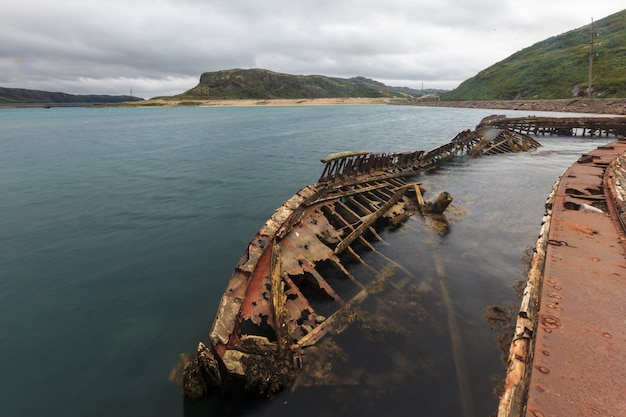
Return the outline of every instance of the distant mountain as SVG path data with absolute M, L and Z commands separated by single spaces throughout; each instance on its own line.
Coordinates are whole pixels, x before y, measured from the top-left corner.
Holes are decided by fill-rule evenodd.
M 58 92 L 52 92 L 15 88 L 6 88 L 0 87 L 0 105 L 18 105 L 35 104 L 48 105 L 59 104 L 70 104 L 113 103 L 132 101 L 139 101 L 144 99 L 131 96 L 92 95 L 76 95 Z
M 336 78 L 317 75 L 293 75 L 275 72 L 263 69 L 230 69 L 203 73 L 197 86 L 175 97 L 183 99 L 294 99 L 353 97 L 366 97 L 371 98 L 400 96 L 417 97 L 434 92 L 434 90 L 416 90 L 404 87 L 389 87 L 382 83 L 363 77 L 356 77 L 348 79 Z
M 552 37 L 520 51 L 484 70 L 461 84 L 455 89 L 442 95 L 441 100 L 501 100 L 524 99 L 562 99 L 587 95 L 591 24 L 556 36 Z M 614 98 L 619 97 L 626 97 L 626 9 L 594 23 L 593 84 L 592 92 L 594 97 Z

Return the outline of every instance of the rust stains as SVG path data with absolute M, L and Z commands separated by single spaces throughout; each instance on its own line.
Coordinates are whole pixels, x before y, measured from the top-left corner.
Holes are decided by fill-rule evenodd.
M 626 396 L 622 385 L 626 378 L 626 327 L 623 319 L 626 315 L 626 279 L 624 233 L 624 158 L 626 154 L 626 141 L 618 140 L 589 153 L 572 165 L 557 182 L 546 204 L 546 212 L 537 244 L 513 342 L 510 349 L 508 370 L 504 390 L 500 400 L 498 416 L 547 415 L 585 416 L 594 414 L 621 415 L 626 409 Z
M 222 297 L 209 337 L 210 343 L 199 345 L 197 356 L 188 363 L 183 377 L 186 396 L 192 399 L 202 398 L 212 386 L 227 385 L 237 380 L 250 388 L 255 387 L 269 395 L 284 386 L 305 381 L 325 381 L 329 379 L 320 375 L 321 369 L 309 362 L 321 355 L 318 343 L 328 334 L 341 332 L 355 317 L 356 306 L 373 293 L 393 275 L 392 271 L 369 264 L 359 255 L 364 251 L 376 252 L 376 246 L 381 239 L 378 232 L 383 227 L 399 227 L 415 211 L 442 213 L 453 199 L 448 193 L 443 193 L 433 202 L 425 201 L 420 183 L 410 181 L 410 177 L 458 155 L 466 154 L 479 155 L 527 150 L 540 146 L 537 142 L 523 134 L 497 129 L 484 129 L 480 131 L 463 131 L 448 143 L 430 151 L 381 154 L 362 151 L 333 154 L 321 160 L 325 165 L 319 181 L 302 189 L 278 208 L 253 237 L 238 262 Z M 357 277 L 352 272 L 354 264 L 362 266 Z M 316 375 L 305 375 L 308 369 Z M 329 341 L 325 346 L 332 352 Z

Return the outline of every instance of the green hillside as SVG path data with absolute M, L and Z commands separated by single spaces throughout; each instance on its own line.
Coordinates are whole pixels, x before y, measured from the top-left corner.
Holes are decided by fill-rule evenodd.
M 0 87 L 0 105 L 46 104 L 69 104 L 114 103 L 130 101 L 138 101 L 143 99 L 137 97 L 127 96 L 95 95 L 77 95 L 58 92 L 53 92 L 16 88 L 6 88 Z
M 263 69 L 233 69 L 203 73 L 197 86 L 175 97 L 182 99 L 298 99 L 352 97 L 366 97 L 371 98 L 401 96 L 418 97 L 433 91 L 420 91 L 407 88 L 386 86 L 382 83 L 363 77 L 358 77 L 347 79 L 335 78 L 318 75 L 294 75 L 279 73 Z
M 461 84 L 455 89 L 442 95 L 441 100 L 501 100 L 524 99 L 563 99 L 578 96 L 586 96 L 588 81 L 591 24 L 548 39 L 522 50 L 486 69 Z M 593 86 L 592 91 L 594 97 L 609 98 L 626 97 L 626 9 L 594 23 L 594 29 Z

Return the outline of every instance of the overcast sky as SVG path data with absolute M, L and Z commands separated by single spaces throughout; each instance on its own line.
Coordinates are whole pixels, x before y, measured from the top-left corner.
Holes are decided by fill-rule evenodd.
M 345 78 L 363 76 L 394 86 L 452 89 L 481 70 L 536 42 L 588 24 L 624 9 L 624 0 L 267 0 L 0 0 L 0 86 L 86 94 L 133 94 L 144 98 L 181 93 L 197 85 L 201 73 L 233 68 L 262 68 L 290 74 L 318 74 Z

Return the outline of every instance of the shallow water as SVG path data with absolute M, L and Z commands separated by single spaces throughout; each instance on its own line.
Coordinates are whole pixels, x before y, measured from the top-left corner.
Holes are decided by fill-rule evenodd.
M 446 189 L 455 199 L 448 216 L 448 234 L 434 233 L 428 220 L 414 215 L 403 228 L 382 233 L 389 246 L 378 247 L 412 274 L 396 274 L 402 292 L 393 286 L 363 306 L 379 313 L 414 291 L 415 310 L 406 317 L 389 316 L 408 332 L 359 333 L 357 325 L 336 338 L 349 357 L 344 367 L 363 370 L 356 385 L 280 392 L 274 400 L 233 405 L 217 396 L 199 404 L 185 404 L 176 385 L 167 380 L 181 353 L 193 351 L 199 340 L 205 340 L 226 282 L 246 244 L 277 206 L 305 185 L 315 182 L 323 169 L 318 160 L 328 153 L 347 150 L 398 151 L 432 148 L 448 141 L 459 131 L 472 127 L 494 111 L 383 106 L 329 107 L 176 108 L 166 109 L 21 109 L 0 111 L 0 353 L 0 409 L 10 416 L 59 415 L 289 415 L 304 410 L 311 415 L 376 415 L 383 412 L 485 416 L 496 407 L 490 377 L 502 368 L 489 325 L 481 319 L 485 306 L 515 301 L 510 285 L 523 267 L 519 259 L 537 235 L 546 198 L 554 181 L 579 155 L 599 145 L 590 139 L 538 138 L 545 146 L 536 152 L 456 161 L 418 179 L 425 181 L 429 199 Z M 463 406 L 450 336 L 450 310 L 460 337 L 471 407 Z M 447 292 L 451 304 L 443 301 Z

